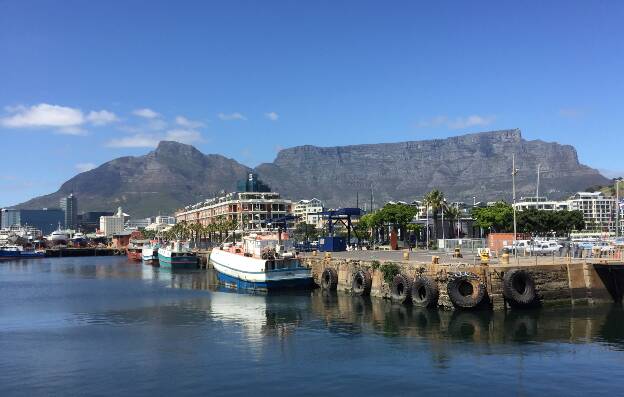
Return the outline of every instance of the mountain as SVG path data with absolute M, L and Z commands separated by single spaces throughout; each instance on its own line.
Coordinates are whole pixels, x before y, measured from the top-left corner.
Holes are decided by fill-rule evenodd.
M 354 206 L 358 192 L 361 204 L 369 202 L 372 188 L 376 205 L 391 200 L 409 201 L 420 198 L 433 188 L 440 188 L 450 200 L 472 201 L 473 196 L 482 201 L 511 198 L 511 153 L 516 155 L 518 198 L 535 194 L 537 165 L 541 164 L 540 194 L 556 199 L 591 186 L 608 184 L 609 180 L 596 170 L 579 163 L 576 151 L 572 146 L 533 140 L 523 140 L 519 129 L 479 133 L 434 140 L 332 147 L 302 146 L 281 150 L 274 162 L 262 164 L 255 169 L 261 179 L 286 197 L 295 199 L 316 197 L 325 201 L 328 206 Z M 143 156 L 118 158 L 74 177 L 63 184 L 57 192 L 36 198 L 15 207 L 22 208 L 58 207 L 60 198 L 73 192 L 79 199 L 79 211 L 112 210 L 119 206 L 136 218 L 159 213 L 169 213 L 185 205 L 213 196 L 222 190 L 234 191 L 238 180 L 244 179 L 251 169 L 231 159 L 215 154 L 204 155 L 192 146 L 163 140 L 155 150 Z
M 73 192 L 77 196 L 79 211 L 113 210 L 120 206 L 135 218 L 154 215 L 160 211 L 167 214 L 180 207 L 215 195 L 221 190 L 235 190 L 237 180 L 246 178 L 249 168 L 223 156 L 214 154 L 205 155 L 192 146 L 170 141 L 162 141 L 155 150 L 143 156 L 117 158 L 89 171 L 81 173 L 64 183 L 57 192 L 32 199 L 16 207 L 25 208 L 58 207 L 60 198 Z
M 329 206 L 355 206 L 358 192 L 361 204 L 369 202 L 372 188 L 375 205 L 392 200 L 411 201 L 438 187 L 451 200 L 472 201 L 474 196 L 479 201 L 504 199 L 511 200 L 512 192 L 511 173 L 513 152 L 516 157 L 516 166 L 519 170 L 516 180 L 517 197 L 535 195 L 538 164 L 541 164 L 540 193 L 554 199 L 560 198 L 593 185 L 603 185 L 609 181 L 596 170 L 579 163 L 576 151 L 572 146 L 545 142 L 538 140 L 526 141 L 522 137 L 519 129 L 478 133 L 433 140 L 331 147 L 302 146 L 281 150 L 274 162 L 260 165 L 256 170 L 265 182 L 288 197 L 316 197 L 324 200 Z

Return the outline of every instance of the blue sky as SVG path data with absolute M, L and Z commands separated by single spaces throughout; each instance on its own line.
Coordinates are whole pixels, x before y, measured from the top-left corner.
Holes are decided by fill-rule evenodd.
M 219 153 L 251 166 L 272 160 L 280 148 L 305 144 L 326 146 L 438 138 L 485 130 L 521 128 L 525 138 L 573 144 L 582 162 L 615 175 L 624 171 L 621 153 L 624 118 L 624 3 L 619 1 L 454 1 L 432 2 L 398 1 L 194 1 L 59 1 L 0 0 L 0 136 L 2 140 L 2 170 L 0 174 L 0 206 L 14 204 L 54 190 L 76 173 L 120 156 L 147 154 L 161 138 L 192 143 L 205 153 Z

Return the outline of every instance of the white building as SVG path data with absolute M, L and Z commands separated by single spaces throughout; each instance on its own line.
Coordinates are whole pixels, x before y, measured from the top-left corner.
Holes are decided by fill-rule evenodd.
M 323 218 L 320 214 L 324 210 L 322 201 L 318 199 L 314 198 L 309 200 L 300 200 L 293 205 L 293 214 L 298 218 L 296 223 L 305 223 L 313 225 L 317 228 L 323 228 Z
M 105 236 L 109 237 L 116 233 L 120 233 L 124 231 L 124 214 L 120 206 L 117 212 L 114 216 L 104 216 L 100 217 L 100 230 Z
M 125 230 L 132 230 L 143 229 L 147 227 L 152 223 L 151 218 L 140 218 L 138 219 L 130 219 L 125 222 Z
M 155 218 L 155 222 L 153 223 L 159 224 L 174 225 L 176 224 L 176 220 L 174 216 L 160 216 L 160 215 Z
M 577 210 L 582 212 L 586 229 L 589 230 L 615 232 L 615 224 L 616 202 L 615 198 L 606 197 L 600 192 L 578 192 L 568 200 L 568 208 L 572 211 Z
M 522 197 L 520 201 L 516 202 L 515 207 L 517 211 L 521 211 L 531 209 L 549 211 L 569 210 L 569 205 L 568 201 L 559 201 L 549 200 L 545 197 Z

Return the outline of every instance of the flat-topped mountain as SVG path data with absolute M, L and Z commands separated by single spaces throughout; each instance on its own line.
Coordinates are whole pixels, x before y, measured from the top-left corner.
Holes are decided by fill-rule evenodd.
M 434 188 L 442 190 L 449 199 L 471 202 L 475 196 L 478 201 L 505 199 L 511 200 L 512 184 L 511 180 L 512 154 L 516 155 L 516 166 L 519 170 L 516 180 L 517 197 L 535 195 L 538 164 L 541 164 L 540 194 L 553 198 L 560 198 L 593 185 L 608 183 L 607 179 L 596 170 L 579 163 L 576 151 L 572 146 L 545 142 L 539 140 L 529 141 L 523 139 L 519 129 L 478 133 L 432 140 L 333 147 L 299 146 L 280 151 L 274 162 L 260 165 L 257 170 L 261 177 L 276 190 L 290 197 L 315 197 L 322 198 L 331 205 L 355 205 L 357 191 L 360 195 L 360 201 L 369 202 L 371 187 L 376 205 L 391 200 L 410 201 L 420 197 Z
M 590 186 L 603 185 L 610 181 L 596 170 L 579 163 L 576 151 L 572 146 L 535 140 L 529 141 L 522 139 L 520 129 L 478 133 L 433 140 L 331 147 L 301 146 L 281 150 L 274 162 L 261 164 L 255 170 L 266 183 L 286 197 L 295 199 L 316 197 L 325 201 L 328 206 L 354 206 L 358 192 L 361 204 L 369 202 L 372 188 L 376 205 L 392 200 L 409 201 L 420 198 L 433 188 L 441 189 L 450 200 L 472 201 L 474 196 L 479 201 L 511 199 L 511 157 L 516 155 L 518 197 L 534 195 L 537 175 L 537 165 L 541 164 L 540 194 L 553 198 L 560 198 Z M 118 158 L 74 177 L 63 184 L 57 192 L 19 204 L 20 208 L 58 207 L 59 198 L 73 192 L 79 199 L 80 211 L 109 210 L 121 206 L 129 213 L 137 217 L 170 212 L 185 205 L 213 196 L 222 190 L 232 191 L 251 169 L 234 160 L 215 154 L 205 155 L 192 146 L 163 140 L 156 149 L 143 156 Z

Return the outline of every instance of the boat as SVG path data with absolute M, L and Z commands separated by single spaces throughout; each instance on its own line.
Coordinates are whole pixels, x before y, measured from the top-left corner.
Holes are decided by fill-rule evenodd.
M 251 234 L 244 236 L 242 242 L 234 244 L 228 243 L 212 250 L 210 257 L 210 262 L 217 273 L 219 281 L 226 285 L 240 289 L 266 290 L 296 288 L 307 288 L 313 286 L 313 280 L 310 269 L 302 265 L 287 234 L 279 232 L 265 235 L 259 234 Z
M 126 253 L 129 260 L 133 261 L 137 261 L 137 262 L 142 260 L 142 251 L 145 244 L 149 242 L 148 240 L 131 240 L 129 244 L 126 248 Z
M 151 243 L 144 244 L 142 248 L 142 259 L 144 263 L 152 265 L 158 265 L 159 261 L 158 254 L 158 250 L 161 245 L 157 242 L 149 242 Z
M 50 242 L 53 246 L 62 245 L 66 245 L 69 240 L 69 237 L 67 232 L 60 229 L 60 223 L 59 226 L 57 230 L 52 232 L 47 238 L 48 242 Z
M 163 246 L 159 247 L 158 252 L 158 258 L 160 267 L 175 269 L 193 269 L 197 268 L 198 262 L 198 257 L 190 249 L 188 243 L 175 240 L 177 241 L 172 241 Z
M 38 251 L 30 249 L 24 249 L 23 247 L 16 245 L 8 245 L 6 246 L 0 246 L 0 259 L 18 259 L 37 258 L 41 258 L 45 256 L 45 251 Z
M 85 234 L 79 231 L 73 235 L 73 236 L 71 240 L 73 244 L 74 247 L 78 247 L 86 245 L 87 241 Z

